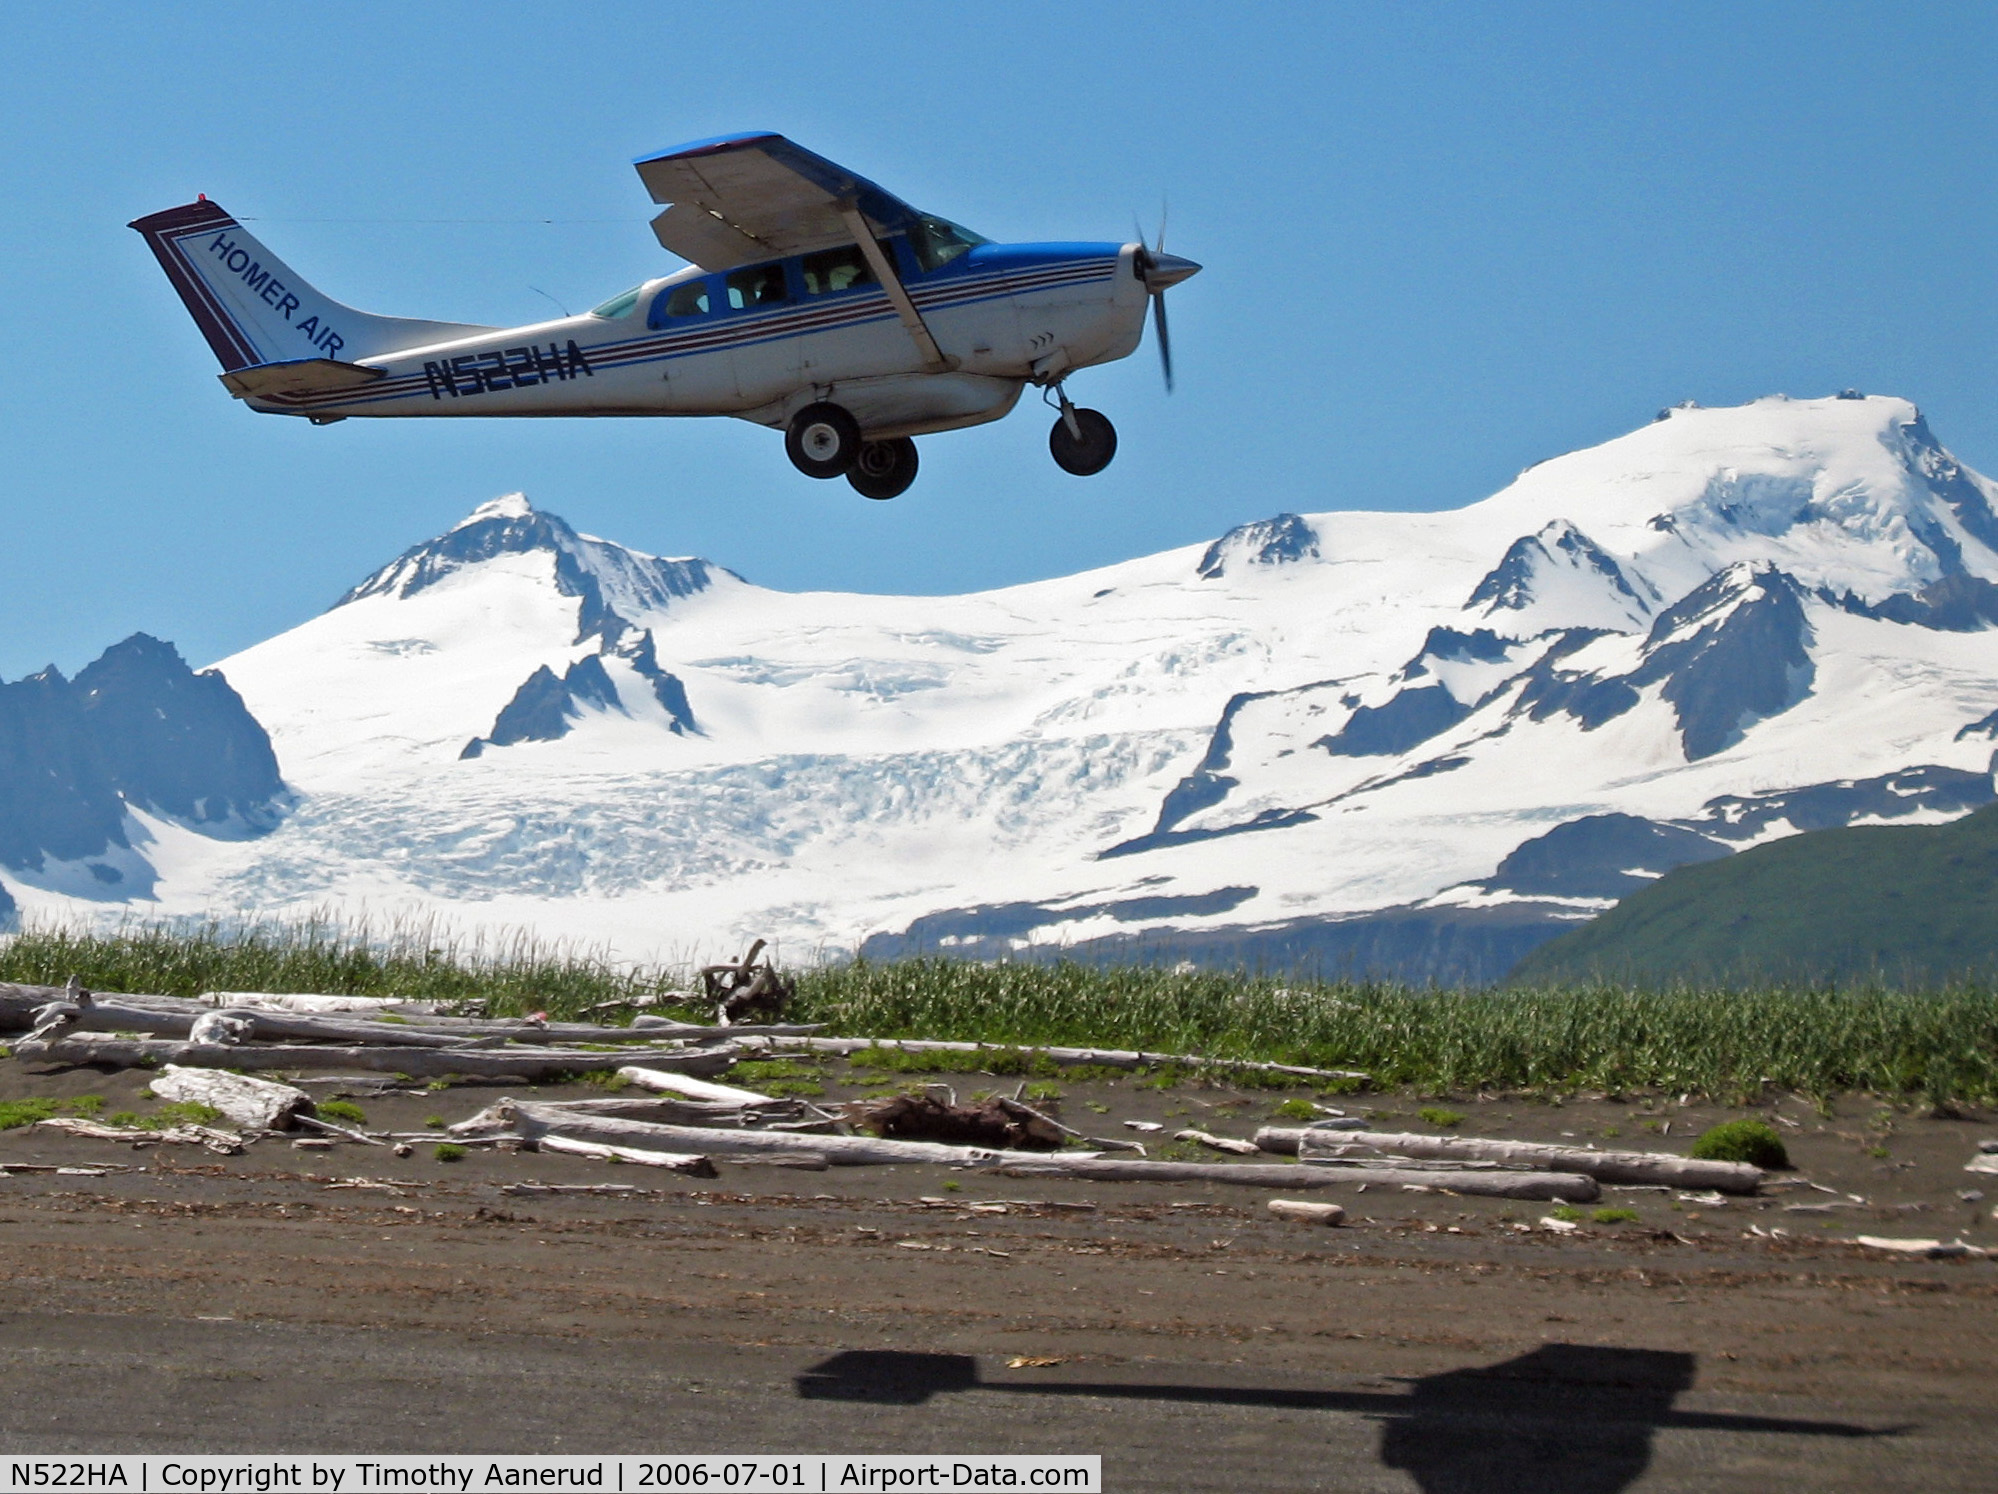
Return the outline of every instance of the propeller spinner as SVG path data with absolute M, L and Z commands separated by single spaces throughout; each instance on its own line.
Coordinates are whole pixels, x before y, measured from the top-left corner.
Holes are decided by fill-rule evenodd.
M 1174 386 L 1169 331 L 1164 292 L 1199 272 L 1202 266 L 1196 262 L 1163 252 L 1163 230 L 1158 248 L 1139 246 L 1136 268 L 1152 299 L 1153 320 L 1159 348 L 1164 379 L 1168 393 Z

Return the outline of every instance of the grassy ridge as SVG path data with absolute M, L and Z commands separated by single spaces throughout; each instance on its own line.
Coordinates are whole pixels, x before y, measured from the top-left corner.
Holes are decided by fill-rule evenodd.
M 1217 974 L 1039 964 L 991 965 L 923 959 L 833 967 L 801 973 L 795 1015 L 842 1034 L 1114 1047 L 1365 1069 L 1381 1087 L 1410 1086 L 1433 1094 L 1493 1089 L 1672 1090 L 1733 1099 L 1759 1092 L 1766 1083 L 1815 1096 L 1857 1091 L 1970 1103 L 1998 1102 L 1998 990 L 1979 984 L 1910 992 L 1881 987 L 1681 987 L 1649 992 L 1598 985 L 1446 993 L 1362 983 L 1282 983 Z M 311 922 L 232 930 L 138 928 L 103 937 L 56 931 L 28 932 L 0 949 L 0 979 L 58 984 L 73 971 L 94 988 L 191 995 L 207 989 L 312 991 L 446 1000 L 483 999 L 494 1013 L 578 1014 L 585 1006 L 673 988 L 672 972 L 631 970 L 602 959 L 528 944 L 470 950 L 409 936 L 380 941 Z
M 1678 868 L 1621 900 L 1614 908 L 1527 954 L 1509 978 L 1524 985 L 1566 983 L 1594 977 L 1654 984 L 1685 980 L 1759 986 L 1778 981 L 1865 981 L 1933 985 L 1970 971 L 1979 981 L 1998 968 L 1998 804 L 1945 824 L 1847 826 L 1787 837 L 1709 862 Z

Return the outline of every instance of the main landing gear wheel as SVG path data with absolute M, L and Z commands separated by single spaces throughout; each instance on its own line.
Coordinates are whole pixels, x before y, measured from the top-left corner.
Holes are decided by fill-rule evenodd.
M 1077 476 L 1089 476 L 1100 472 L 1109 465 L 1117 450 L 1117 437 L 1110 419 L 1093 409 L 1072 407 L 1056 420 L 1050 435 L 1050 450 L 1055 461 L 1064 471 Z M 1070 429 L 1071 418 L 1076 426 L 1075 432 Z
M 915 443 L 908 437 L 863 442 L 847 477 L 850 485 L 864 497 L 876 500 L 892 499 L 907 490 L 917 475 L 919 460 Z
M 831 479 L 845 474 L 854 466 L 863 444 L 858 424 L 850 413 L 835 404 L 820 402 L 805 407 L 793 417 L 787 429 L 785 443 L 787 456 L 801 473 L 817 479 Z

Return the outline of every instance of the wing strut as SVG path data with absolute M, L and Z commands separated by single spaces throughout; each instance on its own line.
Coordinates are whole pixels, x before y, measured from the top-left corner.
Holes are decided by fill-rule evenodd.
M 856 206 L 851 201 L 840 201 L 838 210 L 873 272 L 887 295 L 916 346 L 926 372 L 939 373 L 953 369 L 957 364 L 943 354 L 876 238 L 872 229 Z

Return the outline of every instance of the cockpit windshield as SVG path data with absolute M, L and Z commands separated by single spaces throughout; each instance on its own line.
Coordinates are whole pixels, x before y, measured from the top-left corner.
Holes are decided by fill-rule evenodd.
M 618 295 L 593 308 L 589 314 L 603 319 L 617 319 L 629 314 L 635 307 L 643 289 L 642 284 Z
M 922 270 L 926 272 L 934 270 L 961 256 L 977 245 L 989 243 L 988 239 L 947 219 L 923 215 L 908 230 L 909 243 Z

